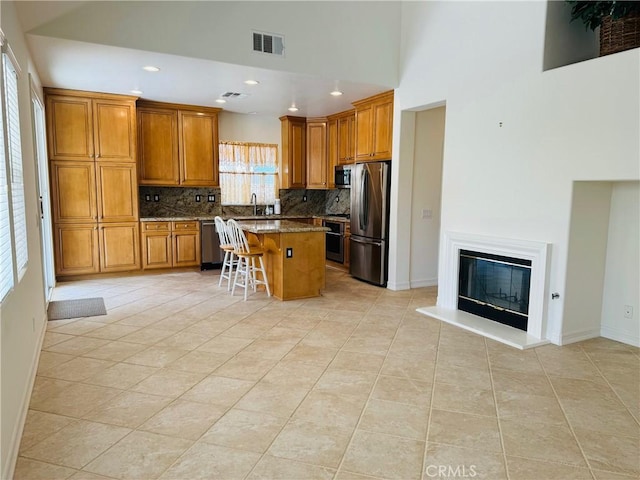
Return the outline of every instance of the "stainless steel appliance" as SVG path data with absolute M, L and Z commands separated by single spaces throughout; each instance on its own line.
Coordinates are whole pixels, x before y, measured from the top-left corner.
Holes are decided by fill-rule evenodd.
M 336 166 L 335 169 L 334 183 L 336 188 L 350 188 L 351 182 L 351 177 L 352 165 L 346 166 Z
M 344 231 L 345 223 L 343 222 L 327 220 L 323 220 L 323 226 L 328 228 L 331 230 L 326 233 L 326 259 L 340 263 L 344 263 Z
M 351 197 L 350 224 L 351 228 L 350 247 L 350 272 L 352 276 L 380 286 L 386 286 L 388 275 L 388 239 L 390 188 L 390 162 L 371 162 L 357 164 L 352 168 L 351 183 Z
M 220 268 L 222 263 L 222 258 L 218 234 L 216 231 L 214 221 L 201 221 L 201 227 L 200 231 L 201 237 L 201 270 L 206 270 L 216 268 Z

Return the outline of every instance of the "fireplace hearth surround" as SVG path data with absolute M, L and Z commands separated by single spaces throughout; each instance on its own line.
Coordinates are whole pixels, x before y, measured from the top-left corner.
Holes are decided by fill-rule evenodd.
M 456 232 L 445 232 L 438 287 L 438 295 L 437 306 L 418 308 L 418 312 L 521 349 L 529 348 L 547 343 L 544 332 L 545 324 L 544 320 L 548 257 L 550 247 L 548 243 L 494 237 Z M 461 255 L 463 251 L 477 252 L 486 257 L 493 258 L 508 257 L 528 265 L 530 276 L 528 298 L 526 330 L 505 325 L 459 309 L 458 304 L 460 292 L 459 274 L 461 266 Z M 522 292 L 518 293 L 518 304 Z

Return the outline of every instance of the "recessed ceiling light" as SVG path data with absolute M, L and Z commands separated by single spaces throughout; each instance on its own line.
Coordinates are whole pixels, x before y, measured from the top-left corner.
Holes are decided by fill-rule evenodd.
M 261 82 L 254 80 L 246 80 L 244 83 L 248 85 L 257 85 Z
M 249 115 L 255 115 L 259 112 L 253 111 L 252 112 L 248 112 Z
M 219 98 L 214 101 L 217 103 L 222 104 L 226 103 L 226 100 L 221 98 Z
M 335 91 L 330 92 L 330 95 L 335 96 L 339 96 L 343 95 L 343 92 L 342 92 L 338 90 L 333 90 Z
M 155 66 L 150 66 L 145 66 L 142 68 L 146 71 L 151 72 L 159 72 L 160 70 L 160 68 Z
M 291 112 L 297 112 L 299 109 L 294 105 L 293 105 L 287 109 Z
M 130 93 L 137 95 L 142 95 L 143 93 L 143 91 L 135 89 L 131 90 L 130 89 Z

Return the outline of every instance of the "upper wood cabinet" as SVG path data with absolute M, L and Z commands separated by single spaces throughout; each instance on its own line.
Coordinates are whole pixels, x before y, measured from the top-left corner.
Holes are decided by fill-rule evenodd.
M 387 160 L 391 159 L 393 119 L 393 90 L 353 103 L 355 107 L 355 156 L 357 161 L 368 161 Z
M 136 173 L 135 164 L 124 163 L 120 164 L 100 161 L 96 163 L 97 205 L 98 222 L 123 222 L 138 221 L 138 194 L 136 182 Z
M 307 188 L 312 189 L 328 189 L 328 169 L 327 146 L 327 118 L 308 118 L 306 124 L 306 134 Z
M 282 160 L 280 166 L 280 188 L 285 189 L 302 188 L 306 187 L 306 121 L 305 117 L 284 116 L 280 117 L 281 123 L 282 145 Z
M 139 181 L 140 185 L 189 186 L 219 186 L 218 153 L 218 112 L 222 109 L 216 108 L 141 101 L 138 104 Z
M 46 103 L 48 146 L 49 160 L 92 161 L 99 159 L 103 161 L 134 162 L 136 157 L 135 146 L 135 97 L 130 97 L 87 92 L 45 88 L 47 98 Z
M 328 118 L 327 123 L 327 164 L 328 186 L 329 189 L 335 188 L 335 167 L 338 163 L 338 120 L 334 118 Z
M 178 110 L 139 107 L 137 111 L 138 127 L 138 161 L 139 183 L 145 185 L 178 185 L 180 181 L 180 175 L 178 151 Z
M 344 112 L 337 117 L 337 146 L 338 150 L 337 159 L 337 164 L 342 165 L 355 163 L 355 110 L 350 110 L 352 111 Z
M 187 186 L 219 186 L 218 153 L 218 131 L 217 114 L 208 114 L 200 112 L 182 111 L 178 114 L 179 136 L 180 175 L 181 184 Z

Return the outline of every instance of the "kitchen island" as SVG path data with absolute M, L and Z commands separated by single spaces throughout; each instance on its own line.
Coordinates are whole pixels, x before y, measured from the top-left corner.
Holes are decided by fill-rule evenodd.
M 259 246 L 264 252 L 264 259 L 269 283 L 273 296 L 281 300 L 289 300 L 307 298 L 319 296 L 321 291 L 325 286 L 325 233 L 327 228 L 289 220 L 238 220 L 239 225 L 244 231 L 250 245 Z

